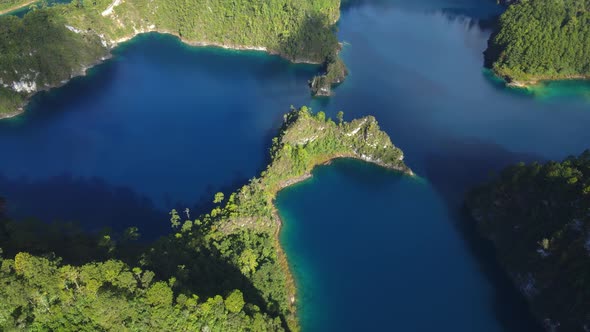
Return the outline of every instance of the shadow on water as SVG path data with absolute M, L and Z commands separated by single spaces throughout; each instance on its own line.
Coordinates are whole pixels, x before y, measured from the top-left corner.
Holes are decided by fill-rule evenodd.
M 472 185 L 484 182 L 499 171 L 507 166 L 520 162 L 545 161 L 542 157 L 532 154 L 523 154 L 510 152 L 498 145 L 477 140 L 457 139 L 438 137 L 436 145 L 425 155 L 425 174 L 442 196 L 449 200 L 449 206 L 457 206 L 461 205 L 465 193 Z
M 497 145 L 478 141 L 470 141 L 450 140 L 445 142 L 441 142 L 441 146 L 451 146 L 455 148 L 441 148 L 445 153 L 433 153 L 426 157 L 426 176 L 435 188 L 446 201 L 451 220 L 456 220 L 455 228 L 459 231 L 467 246 L 478 262 L 478 268 L 494 286 L 495 291 L 494 308 L 498 320 L 503 326 L 506 331 L 514 332 L 533 331 L 543 331 L 542 327 L 533 317 L 526 300 L 520 293 L 497 260 L 493 245 L 478 232 L 476 222 L 470 215 L 463 202 L 466 192 L 476 184 L 483 183 L 488 180 L 497 172 L 509 165 L 520 162 L 544 161 L 541 157 L 529 154 L 519 154 L 508 151 Z M 528 317 L 521 314 L 529 312 Z
M 86 230 L 93 232 L 109 227 L 118 232 L 130 226 L 138 227 L 143 239 L 148 240 L 169 232 L 168 217 L 167 213 L 156 208 L 150 199 L 126 187 L 111 186 L 106 180 L 96 177 L 87 178 L 74 176 L 67 174 L 34 180 L 23 177 L 11 179 L 0 173 L 0 195 L 7 198 L 7 215 L 18 220 L 30 218 L 35 218 L 47 222 L 77 222 Z
M 481 236 L 477 229 L 475 221 L 466 209 L 452 213 L 454 220 L 458 221 L 456 227 L 474 256 L 477 258 L 478 266 L 485 276 L 494 286 L 494 301 L 493 306 L 495 314 L 498 320 L 507 332 L 542 332 L 544 330 L 540 324 L 533 316 L 528 303 L 505 272 L 496 257 L 494 248 L 491 242 Z
M 197 236 L 185 244 L 165 235 L 170 232 L 169 217 L 167 213 L 157 209 L 149 199 L 125 187 L 112 186 L 100 178 L 77 178 L 67 174 L 40 180 L 31 180 L 24 178 L 10 179 L 0 174 L 0 246 L 8 257 L 23 252 L 54 258 L 59 257 L 63 263 L 80 265 L 91 262 L 117 258 L 132 266 L 138 266 L 155 272 L 159 280 L 167 280 L 173 277 L 178 279 L 176 291 L 180 293 L 196 294 L 203 298 L 219 295 L 226 296 L 235 289 L 243 290 L 246 301 L 257 305 L 275 316 L 277 304 L 266 304 L 259 291 L 247 277 L 233 264 L 224 259 L 219 252 L 210 250 L 203 246 L 194 247 L 191 241 L 204 242 Z M 138 226 L 140 235 L 139 241 L 125 236 L 124 228 Z M 112 246 L 101 241 L 103 234 L 111 235 L 113 240 Z M 179 271 L 179 265 L 188 267 Z

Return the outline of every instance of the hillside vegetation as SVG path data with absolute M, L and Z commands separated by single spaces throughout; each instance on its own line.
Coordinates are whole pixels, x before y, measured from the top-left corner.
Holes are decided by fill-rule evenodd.
M 534 313 L 548 327 L 559 326 L 558 331 L 583 331 L 585 326 L 590 326 L 590 231 L 590 150 L 577 157 L 571 157 L 561 162 L 551 162 L 544 164 L 520 164 L 507 168 L 493 181 L 475 190 L 468 196 L 467 203 L 483 234 L 494 243 L 499 259 L 521 290 L 530 301 Z
M 136 267 L 132 269 L 122 262 L 114 260 L 77 266 L 59 264 L 58 260 L 32 256 L 27 253 L 19 253 L 12 259 L 0 259 L 0 280 L 2 284 L 0 291 L 0 326 L 5 330 L 74 331 L 120 330 L 143 331 L 273 331 L 281 329 L 281 321 L 260 313 L 258 307 L 245 303 L 240 289 L 230 292 L 225 298 L 219 295 L 202 300 L 195 294 L 180 294 L 175 297 L 172 288 L 174 281 L 154 281 L 154 273 Z
M 34 1 L 28 0 L 0 0 L 0 14 L 1 14 L 12 11 L 25 6 L 33 2 Z
M 590 0 L 522 0 L 509 6 L 505 13 L 501 16 L 497 32 L 492 35 L 486 55 L 487 66 L 491 66 L 495 73 L 505 78 L 509 81 L 526 84 L 535 83 L 541 80 L 584 78 L 590 77 Z
M 62 84 L 72 77 L 84 73 L 87 68 L 108 57 L 112 48 L 137 34 L 151 31 L 173 34 L 190 44 L 201 45 L 216 45 L 226 47 L 264 50 L 297 62 L 328 63 L 328 59 L 336 59 L 339 45 L 334 32 L 334 25 L 339 17 L 340 0 L 221 0 L 217 1 L 199 0 L 187 1 L 169 0 L 76 0 L 68 4 L 57 4 L 29 12 L 23 19 L 8 15 L 0 17 L 0 114 L 9 115 L 16 113 L 26 100 L 35 92 Z
M 0 330 L 13 328 L 47 330 L 108 330 L 120 326 L 133 330 L 151 331 L 190 330 L 235 331 L 298 330 L 295 301 L 296 291 L 286 258 L 278 241 L 280 221 L 273 202 L 278 191 L 308 177 L 314 167 L 335 158 L 348 157 L 369 161 L 385 167 L 411 174 L 403 159 L 403 154 L 380 129 L 375 119 L 371 116 L 345 123 L 340 112 L 337 124 L 320 112 L 314 114 L 305 107 L 289 112 L 278 136 L 272 140 L 271 162 L 263 173 L 231 194 L 217 193 L 213 199 L 215 206 L 210 212 L 194 218 L 174 210 L 170 212 L 170 223 L 174 233 L 149 244 L 136 243 L 138 228 L 130 228 L 122 234 L 103 233 L 92 235 L 84 234 L 74 228 L 36 223 L 12 222 L 6 218 L 0 218 L 0 247 L 4 251 L 0 276 L 0 296 L 7 300 L 0 302 Z

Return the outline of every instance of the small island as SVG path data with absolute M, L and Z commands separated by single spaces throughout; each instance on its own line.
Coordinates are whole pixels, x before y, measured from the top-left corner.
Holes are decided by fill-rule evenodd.
M 519 164 L 506 168 L 494 180 L 472 191 L 467 197 L 466 206 L 476 221 L 482 234 L 493 242 L 499 260 L 514 282 L 530 303 L 532 311 L 548 331 L 586 331 L 590 324 L 590 229 L 590 150 L 577 157 L 571 157 L 561 162 Z
M 274 202 L 277 193 L 282 189 L 309 178 L 314 167 L 327 163 L 336 158 L 355 158 L 409 175 L 413 172 L 404 164 L 402 151 L 393 145 L 388 135 L 380 129 L 374 117 L 369 116 L 348 122 L 343 121 L 343 113 L 339 111 L 336 122 L 327 118 L 324 112 L 313 113 L 306 106 L 286 113 L 279 135 L 272 140 L 269 165 L 259 176 L 229 195 L 217 193 L 213 199 L 214 206 L 210 212 L 191 219 L 186 211 L 171 211 L 169 219 L 174 233 L 146 245 L 134 244 L 139 230 L 133 227 L 120 234 L 105 233 L 89 234 L 64 226 L 11 221 L 1 214 L 5 201 L 0 200 L 0 286 L 0 329 L 73 330 L 107 330 L 125 328 L 144 331 L 192 330 L 197 331 L 299 331 L 296 304 L 296 288 L 286 257 L 279 242 L 281 223 Z
M 543 81 L 555 80 L 590 79 L 590 0 L 565 0 L 561 1 L 545 0 L 520 0 L 511 2 L 505 13 L 501 16 L 497 29 L 490 38 L 488 48 L 485 52 L 485 64 L 497 75 L 505 79 L 508 85 L 516 87 L 525 87 L 537 84 Z
M 231 0 L 186 2 L 178 0 L 77 0 L 67 4 L 59 4 L 33 9 L 22 18 L 9 15 L 0 16 L 0 101 L 0 118 L 10 117 L 20 113 L 34 93 L 63 85 L 76 76 L 84 75 L 87 69 L 110 57 L 113 48 L 139 34 L 151 32 L 175 35 L 187 44 L 198 46 L 213 46 L 241 50 L 256 50 L 278 55 L 296 63 L 300 62 L 322 64 L 328 80 L 323 79 L 322 84 L 327 88 L 343 80 L 345 75 L 341 69 L 338 75 L 333 74 L 335 65 L 339 68 L 344 66 L 338 55 L 340 47 L 335 34 L 335 26 L 340 14 L 340 0 L 293 1 Z
M 331 56 L 325 64 L 325 70 L 323 74 L 315 76 L 310 82 L 310 87 L 314 96 L 319 96 L 328 97 L 332 95 L 332 90 L 333 86 L 337 85 L 343 82 L 347 75 L 348 75 L 348 71 L 343 61 L 338 57 Z

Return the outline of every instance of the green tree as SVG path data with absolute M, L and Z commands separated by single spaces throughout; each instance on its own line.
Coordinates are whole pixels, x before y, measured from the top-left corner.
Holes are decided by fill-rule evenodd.
M 220 203 L 224 200 L 224 194 L 221 192 L 219 192 L 215 194 L 214 198 L 213 203 L 217 204 Z
M 486 53 L 486 64 L 491 67 L 495 73 L 512 81 L 527 83 L 533 83 L 543 80 L 582 78 L 590 78 L 590 0 L 520 0 L 511 5 L 501 17 L 499 22 L 498 29 L 492 36 Z
M 170 220 L 172 228 L 178 228 L 180 225 L 180 217 L 176 209 L 173 209 L 169 214 L 171 215 Z
M 316 116 L 319 121 L 324 122 L 326 118 L 326 114 L 323 112 L 321 111 L 317 113 Z
M 233 313 L 237 313 L 241 311 L 245 304 L 245 302 L 243 298 L 243 293 L 239 290 L 234 290 L 234 291 L 230 293 L 224 301 L 226 309 Z
M 160 307 L 171 306 L 173 299 L 173 293 L 169 286 L 164 282 L 159 281 L 153 284 L 147 291 L 146 295 L 146 299 L 147 303 L 153 306 Z

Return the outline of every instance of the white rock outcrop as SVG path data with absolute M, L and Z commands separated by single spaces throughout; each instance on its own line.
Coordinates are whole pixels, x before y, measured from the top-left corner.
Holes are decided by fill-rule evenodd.
M 83 33 L 82 32 L 82 31 L 74 27 L 67 25 L 65 25 L 66 28 L 71 31 L 77 34 Z
M 37 90 L 37 85 L 35 81 L 19 81 L 17 82 L 13 82 L 11 87 L 14 91 L 19 92 L 25 92 L 29 93 L 36 92 Z

